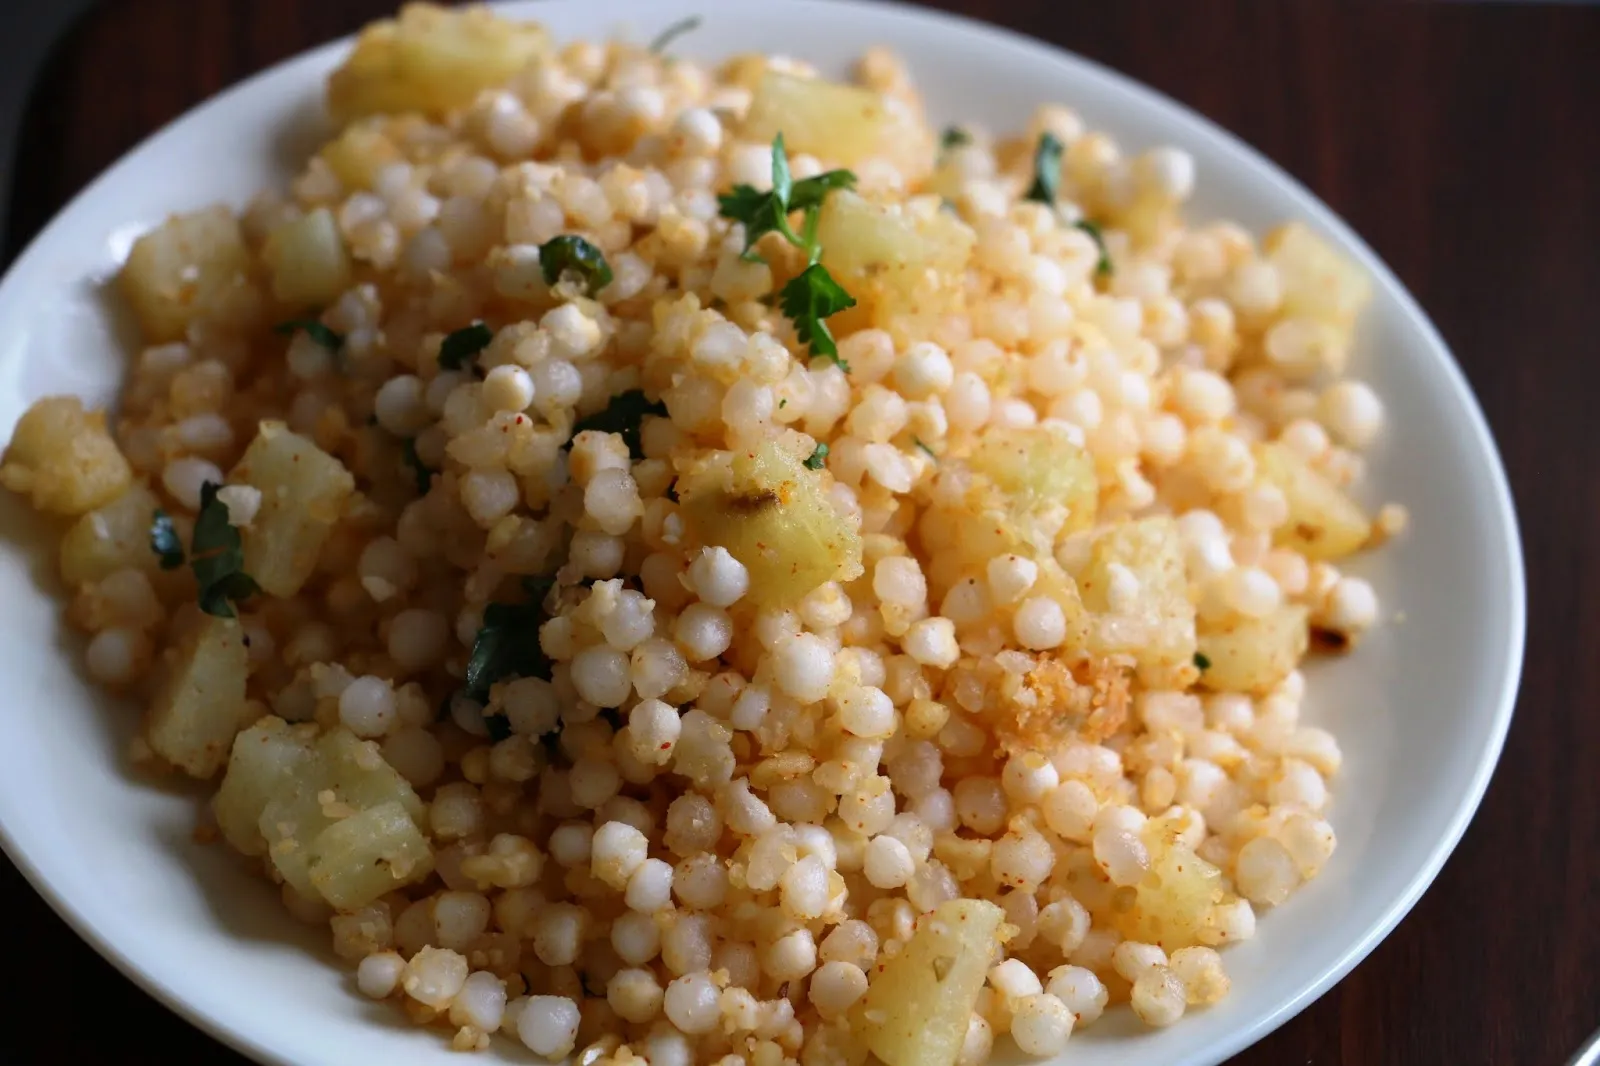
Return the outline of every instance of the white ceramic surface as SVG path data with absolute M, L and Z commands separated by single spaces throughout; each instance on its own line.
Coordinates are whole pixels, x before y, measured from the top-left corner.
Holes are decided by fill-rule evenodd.
M 1385 624 L 1350 658 L 1312 670 L 1307 716 L 1337 733 L 1347 755 L 1332 811 L 1340 848 L 1321 878 L 1260 922 L 1258 939 L 1226 953 L 1234 991 L 1224 1003 L 1154 1033 L 1114 1016 L 1071 1039 L 1072 1066 L 1202 1066 L 1218 1062 L 1290 1018 L 1362 959 L 1421 896 L 1465 828 L 1491 775 L 1511 714 L 1524 636 L 1524 590 L 1516 525 L 1503 473 L 1479 411 L 1445 346 L 1413 300 L 1363 243 L 1299 185 L 1224 132 L 1165 98 L 1084 60 L 987 26 L 899 7 L 809 0 L 550 0 L 509 5 L 509 13 L 543 19 L 562 39 L 624 30 L 641 40 L 686 14 L 703 16 L 702 27 L 673 46 L 679 54 L 711 58 L 750 49 L 788 52 L 840 73 L 861 46 L 886 42 L 910 59 L 935 120 L 977 119 L 1000 129 L 1020 126 L 1038 101 L 1067 101 L 1131 150 L 1166 142 L 1189 149 L 1200 164 L 1196 216 L 1228 216 L 1260 229 L 1288 217 L 1305 218 L 1372 271 L 1377 287 L 1354 364 L 1386 397 L 1391 424 L 1373 463 L 1372 499 L 1403 499 L 1415 520 L 1405 540 L 1352 568 L 1374 579 L 1388 611 L 1404 611 L 1404 623 Z M 0 502 L 0 672 L 11 695 L 0 712 L 0 823 L 6 849 L 60 914 L 120 968 L 189 1019 L 261 1061 L 286 1066 L 347 1066 L 351 1063 L 459 1064 L 438 1033 L 416 1030 L 358 996 L 320 934 L 289 921 L 272 890 L 213 848 L 192 844 L 193 795 L 154 787 L 128 775 L 119 754 L 133 727 L 135 712 L 95 693 L 79 676 L 80 641 L 63 627 L 45 526 L 8 497 Z M 115 394 L 131 334 L 106 289 L 133 236 L 169 212 L 223 200 L 240 206 L 256 188 L 284 180 L 318 134 L 321 80 L 344 52 L 338 43 L 284 64 L 216 98 L 143 144 L 86 190 L 38 237 L 0 285 L 0 423 L 5 435 L 32 398 L 66 391 L 105 401 Z

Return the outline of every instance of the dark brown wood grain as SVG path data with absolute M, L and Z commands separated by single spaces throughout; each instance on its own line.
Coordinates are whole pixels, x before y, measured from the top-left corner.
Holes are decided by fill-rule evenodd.
M 1159 88 L 1236 132 L 1304 181 L 1368 239 L 1429 311 L 1464 366 L 1494 428 L 1518 499 L 1527 551 L 1531 622 L 1522 698 L 1499 771 L 1466 838 L 1417 909 L 1352 975 L 1287 1025 L 1235 1060 L 1239 1066 L 1558 1065 L 1600 1021 L 1600 698 L 1600 436 L 1589 426 L 1600 396 L 1600 6 L 1495 3 L 1343 5 L 1320 0 L 1074 3 L 1057 0 L 947 0 L 934 6 L 971 13 L 1067 47 Z M 26 240 L 85 183 L 148 133 L 240 78 L 386 12 L 387 0 L 105 0 L 53 54 L 28 108 L 11 209 L 12 241 Z M 7 916 L 9 971 L 33 976 L 4 983 L 8 1024 L 0 1028 L 0 1062 L 11 1065 L 244 1063 L 142 994 L 70 933 L 8 864 L 0 864 L 0 901 Z M 61 1024 L 62 993 L 119 1024 Z

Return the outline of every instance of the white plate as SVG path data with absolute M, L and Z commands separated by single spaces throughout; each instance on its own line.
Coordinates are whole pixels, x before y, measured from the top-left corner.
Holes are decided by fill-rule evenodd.
M 1417 901 L 1461 835 L 1489 780 L 1511 715 L 1524 638 L 1524 587 L 1516 526 L 1504 475 L 1480 412 L 1439 336 L 1408 294 L 1365 245 L 1297 183 L 1223 131 L 1159 95 L 1100 67 L 1030 40 L 949 16 L 869 4 L 732 0 L 552 0 L 508 5 L 510 14 L 544 20 L 563 39 L 630 27 L 637 40 L 690 13 L 704 16 L 702 27 L 673 46 L 681 54 L 715 58 L 740 50 L 784 51 L 840 73 L 864 45 L 889 43 L 910 60 L 936 120 L 968 118 L 1015 129 L 1040 101 L 1067 101 L 1130 149 L 1171 142 L 1192 151 L 1200 167 L 1196 217 L 1227 216 L 1261 229 L 1286 218 L 1306 218 L 1375 276 L 1375 301 L 1365 320 L 1355 365 L 1384 395 L 1392 418 L 1373 464 L 1372 499 L 1404 500 L 1415 521 L 1404 541 L 1352 567 L 1374 579 L 1388 609 L 1404 611 L 1346 660 L 1314 668 L 1307 715 L 1335 731 L 1347 755 L 1332 810 L 1340 847 L 1324 874 L 1260 924 L 1258 938 L 1226 953 L 1234 990 L 1225 1002 L 1164 1031 L 1140 1031 L 1127 1017 L 1111 1017 L 1071 1040 L 1072 1066 L 1201 1066 L 1218 1062 L 1282 1023 L 1352 969 Z M 436 1031 L 418 1031 L 355 993 L 346 970 L 330 961 L 325 936 L 290 922 L 271 888 L 229 861 L 221 848 L 192 844 L 193 799 L 130 778 L 119 755 L 133 728 L 134 712 L 100 696 L 79 678 L 80 641 L 63 627 L 45 529 L 8 496 L 0 506 L 0 602 L 7 604 L 0 670 L 9 687 L 0 757 L 0 818 L 6 850 L 58 912 L 117 966 L 188 1019 L 263 1062 L 293 1066 L 344 1066 L 356 1062 L 459 1065 Z M 105 289 L 134 236 L 169 213 L 223 200 L 240 206 L 257 188 L 284 181 L 318 135 L 322 79 L 345 51 L 338 43 L 283 64 L 204 105 L 143 144 L 87 189 L 38 237 L 0 285 L 0 426 L 10 427 L 30 400 L 57 391 L 111 399 L 127 357 L 128 328 Z

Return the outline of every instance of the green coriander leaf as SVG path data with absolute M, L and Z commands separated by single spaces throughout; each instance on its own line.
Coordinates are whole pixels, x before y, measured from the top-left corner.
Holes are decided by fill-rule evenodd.
M 1204 671 L 1210 668 L 1212 664 L 1210 659 L 1202 653 L 1196 652 L 1193 657 L 1193 663 L 1199 670 Z
M 345 338 L 316 319 L 298 319 L 281 322 L 274 326 L 274 332 L 285 335 L 291 335 L 298 331 L 303 331 L 316 343 L 331 352 L 339 353 Z
M 191 540 L 190 564 L 199 587 L 199 605 L 204 612 L 218 617 L 237 618 L 236 603 L 260 593 L 259 585 L 243 569 L 242 539 L 238 529 L 229 522 L 228 507 L 217 498 L 219 485 L 208 481 L 202 486 L 200 511 L 197 516 Z
M 750 262 L 762 262 L 762 257 L 754 251 L 754 245 L 768 232 L 781 232 L 780 226 L 786 226 L 783 207 L 770 192 L 761 192 L 751 185 L 736 185 L 729 193 L 718 196 L 721 217 L 743 224 L 745 244 L 741 257 Z
M 775 135 L 772 146 L 771 178 L 772 186 L 771 194 L 779 204 L 788 209 L 793 209 L 790 201 L 792 189 L 792 178 L 781 131 Z
M 827 194 L 836 189 L 853 189 L 857 181 L 856 175 L 851 170 L 835 169 L 794 183 L 788 199 L 788 206 L 791 211 L 808 211 L 820 207 Z
M 1088 220 L 1080 220 L 1073 225 L 1089 235 L 1094 241 L 1099 251 L 1099 257 L 1096 264 L 1096 275 L 1102 277 L 1109 277 L 1113 271 L 1113 265 L 1108 252 L 1101 229 L 1096 223 Z
M 158 509 L 153 512 L 152 522 L 149 535 L 151 549 L 159 558 L 161 569 L 172 570 L 182 566 L 185 561 L 185 552 L 180 539 L 171 519 L 163 510 Z
M 828 443 L 818 443 L 814 451 L 807 459 L 803 461 L 803 465 L 812 470 L 822 470 L 830 450 Z
M 547 285 L 554 286 L 567 273 L 575 275 L 584 283 L 588 295 L 592 297 L 612 282 L 614 276 L 611 268 L 598 248 L 583 238 L 572 234 L 566 234 L 555 237 L 541 246 L 539 254 L 542 272 Z
M 477 357 L 492 341 L 494 334 L 484 323 L 478 322 L 452 332 L 445 337 L 441 344 L 438 357 L 439 366 L 448 370 L 462 370 L 472 365 Z
M 856 305 L 856 300 L 837 283 L 820 263 L 814 263 L 786 284 L 779 295 L 782 312 L 793 321 L 799 341 L 809 346 L 810 354 L 827 356 L 848 373 L 848 364 L 839 357 L 837 344 L 823 320 Z
M 486 703 L 491 688 L 497 682 L 518 677 L 550 678 L 550 664 L 539 643 L 539 629 L 547 617 L 543 607 L 543 596 L 521 604 L 491 603 L 484 610 L 482 624 L 476 636 L 466 671 L 466 691 L 474 699 Z
M 667 47 L 679 37 L 698 29 L 702 22 L 700 16 L 690 16 L 669 25 L 654 38 L 647 47 L 650 52 L 659 55 L 663 53 Z
M 953 148 L 967 145 L 972 143 L 972 137 L 963 129 L 956 126 L 949 126 L 942 132 L 940 143 L 941 150 L 947 151 Z
M 424 464 L 417 453 L 415 438 L 406 438 L 402 443 L 402 455 L 405 462 L 413 471 L 419 496 L 425 495 L 430 491 L 432 478 L 435 472 Z
M 668 413 L 664 403 L 649 401 L 641 390 L 633 389 L 613 396 L 603 410 L 578 420 L 573 429 L 574 435 L 585 430 L 593 430 L 620 435 L 628 446 L 631 455 L 635 460 L 644 458 L 640 436 L 642 421 L 647 414 L 666 418 Z
M 913 442 L 914 446 L 926 454 L 936 463 L 938 462 L 938 455 L 928 445 L 918 438 L 913 437 Z
M 1061 158 L 1063 151 L 1062 142 L 1049 131 L 1041 135 L 1035 151 L 1033 182 L 1026 194 L 1027 199 L 1054 206 L 1059 191 Z
M 778 405 L 779 409 L 785 408 L 787 404 L 787 399 L 782 397 Z

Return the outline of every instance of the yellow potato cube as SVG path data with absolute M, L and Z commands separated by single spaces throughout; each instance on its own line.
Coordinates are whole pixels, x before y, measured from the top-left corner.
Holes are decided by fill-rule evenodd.
M 288 431 L 282 423 L 263 422 L 255 439 L 231 474 L 230 480 L 252 485 L 263 493 L 260 509 L 243 537 L 246 570 L 268 594 L 281 597 L 293 596 L 314 571 L 322 546 L 354 488 L 354 479 L 340 462 L 303 437 Z
M 434 869 L 433 851 L 413 820 L 398 802 L 389 802 L 341 819 L 324 829 L 308 848 L 308 878 L 322 898 L 340 911 L 354 911 L 399 888 L 426 877 Z
M 1372 524 L 1360 506 L 1297 453 L 1279 444 L 1269 443 L 1258 446 L 1256 453 L 1258 469 L 1263 480 L 1279 489 L 1287 500 L 1289 511 L 1288 521 L 1275 532 L 1274 540 L 1279 546 L 1293 548 L 1313 560 L 1331 560 L 1346 556 L 1364 547 L 1370 538 Z
M 27 498 L 37 510 L 76 517 L 106 504 L 123 494 L 132 481 L 132 471 L 107 429 L 104 411 L 86 409 L 77 397 L 59 396 L 37 400 L 19 420 L 0 463 L 0 485 Z
M 991 902 L 960 898 L 940 904 L 932 913 L 923 916 L 906 948 L 877 968 L 854 1022 L 872 1052 L 888 1066 L 952 1066 L 957 1060 L 977 998 L 1001 945 L 1002 910 Z
M 235 620 L 204 616 L 198 625 L 187 635 L 151 703 L 146 718 L 147 739 L 152 749 L 168 762 L 197 778 L 209 778 L 224 766 L 237 733 L 260 711 L 259 705 L 246 701 L 248 654 L 241 627 Z
M 1370 299 L 1371 283 L 1363 271 L 1332 248 L 1303 223 L 1296 222 L 1285 225 L 1266 235 L 1263 245 L 1268 260 L 1276 266 L 1283 284 L 1282 313 L 1286 316 L 1305 316 L 1349 329 Z
M 288 788 L 297 772 L 312 760 L 315 727 L 309 724 L 293 726 L 279 718 L 268 716 L 243 731 L 235 738 L 227 769 L 221 786 L 211 803 L 224 839 L 246 856 L 263 854 L 266 845 L 259 826 L 261 815 L 274 795 Z
M 161 505 L 156 496 L 142 484 L 135 483 L 114 499 L 77 519 L 67 531 L 60 546 L 59 567 L 63 580 L 71 587 L 99 580 L 120 569 L 129 568 L 155 572 L 160 560 L 150 547 L 150 533 L 155 512 Z
M 1168 818 L 1156 818 L 1148 823 L 1142 835 L 1151 857 L 1151 869 L 1135 887 L 1133 904 L 1119 914 L 1116 923 L 1119 932 L 1127 939 L 1157 944 L 1169 953 L 1180 948 L 1203 943 L 1202 934 L 1214 906 L 1223 896 L 1221 871 L 1176 840 L 1177 829 Z
M 435 117 L 470 104 L 480 91 L 501 86 L 535 59 L 550 52 L 549 34 L 537 24 L 507 21 L 481 5 L 452 11 L 429 3 L 411 3 L 402 8 L 397 19 L 372 22 L 362 32 L 346 61 L 329 77 L 326 102 L 335 120 L 341 123 L 373 113 L 419 112 Z
M 1211 690 L 1264 694 L 1280 683 L 1296 667 L 1307 651 L 1309 640 L 1306 608 L 1299 605 L 1287 605 L 1261 618 L 1237 618 L 1215 626 L 1204 626 L 1199 633 L 1198 653 L 1207 663 L 1200 676 L 1200 684 Z
M 319 208 L 272 230 L 262 251 L 262 258 L 271 273 L 273 295 L 280 302 L 296 310 L 320 307 L 336 300 L 352 282 L 352 263 L 333 215 L 327 208 Z
M 745 139 L 768 143 L 781 131 L 790 154 L 806 153 L 847 168 L 873 158 L 889 159 L 917 178 L 930 170 L 933 154 L 924 134 L 911 117 L 891 107 L 884 96 L 867 89 L 767 70 L 757 86 L 741 133 Z
M 251 261 L 239 224 L 226 207 L 218 205 L 185 215 L 176 215 L 136 240 L 119 278 L 120 287 L 137 315 L 146 341 L 153 344 L 183 339 L 189 324 L 216 306 L 231 289 L 247 282 Z
M 1137 661 L 1141 675 L 1150 684 L 1174 682 L 1191 667 L 1196 645 L 1194 604 L 1190 601 L 1182 547 L 1174 520 L 1168 517 L 1151 517 L 1114 526 L 1099 535 L 1092 546 L 1090 560 L 1077 580 L 1085 607 L 1099 616 L 1091 636 L 1091 647 L 1099 654 L 1129 654 Z M 1134 580 L 1131 588 L 1127 582 L 1128 573 Z

